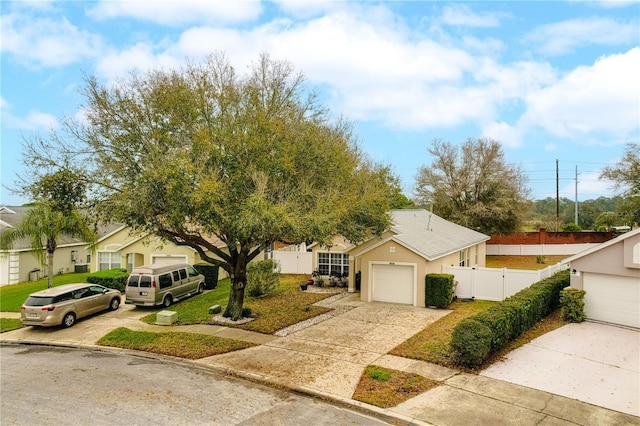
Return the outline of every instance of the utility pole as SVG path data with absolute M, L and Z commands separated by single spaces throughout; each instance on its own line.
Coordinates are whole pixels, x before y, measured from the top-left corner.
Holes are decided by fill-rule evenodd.
M 575 218 L 574 223 L 578 225 L 578 168 L 576 164 L 575 171 Z
M 558 170 L 558 160 L 556 157 L 556 232 L 558 232 L 558 228 L 560 224 L 560 173 Z

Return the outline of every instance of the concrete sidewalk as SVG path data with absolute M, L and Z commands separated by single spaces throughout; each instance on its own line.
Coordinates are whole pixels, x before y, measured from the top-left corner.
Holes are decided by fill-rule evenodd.
M 51 330 L 29 327 L 1 334 L 0 341 L 73 345 L 93 348 L 98 339 L 118 326 L 137 330 L 184 331 L 222 336 L 256 343 L 260 346 L 228 354 L 217 355 L 192 362 L 203 367 L 287 388 L 313 396 L 334 401 L 392 419 L 394 424 L 473 425 L 640 425 L 640 418 L 539 390 L 487 377 L 465 373 L 424 362 L 387 355 L 388 348 L 409 337 L 428 323 L 436 320 L 448 312 L 397 305 L 364 303 L 352 296 L 335 299 L 332 304 L 338 314 L 326 320 L 281 337 L 260 334 L 223 326 L 202 325 L 171 327 L 148 325 L 138 319 L 149 313 L 124 304 L 120 310 L 81 320 L 73 328 Z M 365 367 L 371 364 L 416 373 L 443 384 L 390 409 L 382 409 L 353 400 L 351 396 Z

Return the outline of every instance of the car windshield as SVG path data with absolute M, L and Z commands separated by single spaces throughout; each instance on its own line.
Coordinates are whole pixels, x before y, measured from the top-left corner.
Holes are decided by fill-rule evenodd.
M 52 304 L 54 299 L 53 297 L 45 297 L 33 296 L 29 296 L 26 302 L 25 303 L 26 306 L 44 306 Z

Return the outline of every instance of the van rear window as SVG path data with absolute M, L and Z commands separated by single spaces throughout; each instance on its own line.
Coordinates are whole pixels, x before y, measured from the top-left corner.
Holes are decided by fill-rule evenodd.
M 144 287 L 148 288 L 151 287 L 151 277 L 147 275 L 131 275 L 128 282 L 128 286 L 131 287 Z
M 29 296 L 26 302 L 25 301 L 25 306 L 45 306 L 54 303 L 54 298 L 52 297 L 47 297 Z

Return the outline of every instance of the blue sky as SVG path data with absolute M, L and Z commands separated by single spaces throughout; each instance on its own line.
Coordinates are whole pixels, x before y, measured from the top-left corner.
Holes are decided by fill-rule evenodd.
M 438 138 L 459 144 L 469 137 L 488 137 L 501 141 L 507 162 L 520 165 L 529 179 L 532 199 L 555 197 L 555 163 L 559 161 L 561 195 L 574 199 L 576 166 L 578 170 L 578 196 L 580 200 L 615 195 L 611 183 L 599 179 L 599 169 L 620 159 L 626 143 L 640 141 L 640 2 L 600 1 L 507 2 L 487 1 L 457 2 L 423 1 L 362 2 L 158 0 L 154 1 L 1 1 L 1 181 L 0 204 L 16 205 L 29 201 L 8 191 L 21 171 L 22 138 L 37 134 L 44 136 L 58 126 L 62 116 L 77 116 L 83 100 L 79 92 L 87 73 L 108 84 L 135 70 L 178 67 L 187 59 L 197 61 L 212 52 L 224 52 L 240 72 L 263 52 L 290 62 L 305 75 L 309 84 L 319 89 L 331 113 L 351 119 L 364 150 L 374 159 L 389 165 L 401 179 L 405 193 L 411 197 L 418 168 L 431 162 L 427 149 L 431 141 Z

